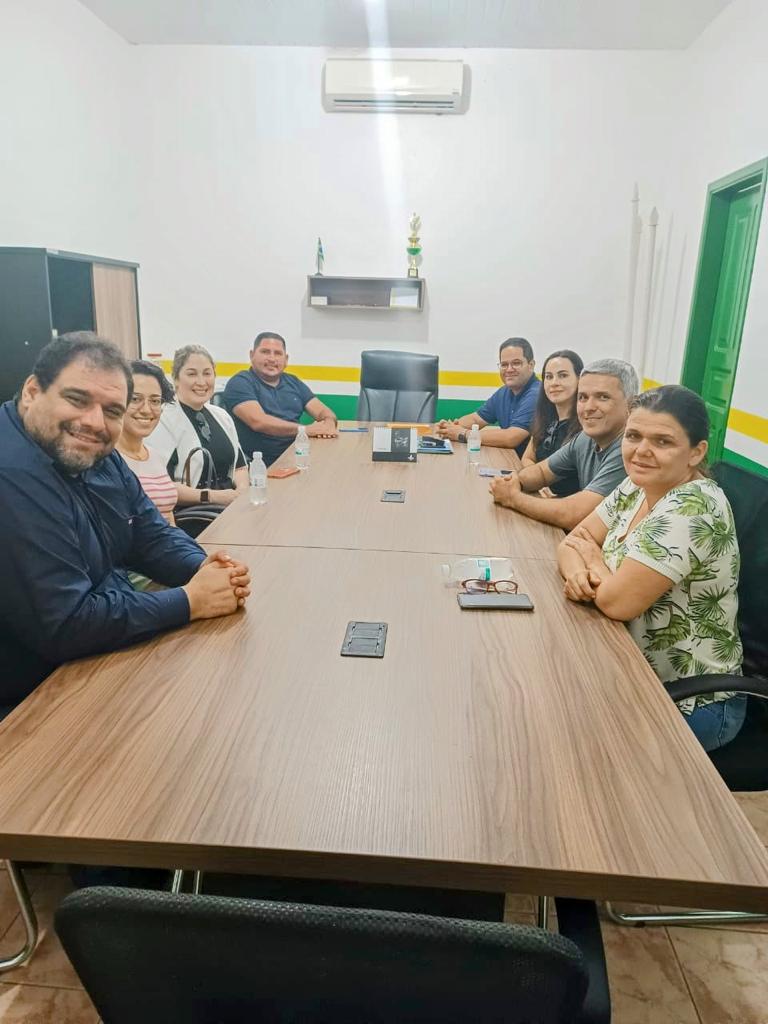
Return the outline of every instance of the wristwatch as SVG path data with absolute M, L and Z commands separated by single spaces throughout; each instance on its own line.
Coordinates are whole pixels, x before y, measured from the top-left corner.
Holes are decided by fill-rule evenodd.
M 466 432 L 460 432 L 457 437 L 457 441 L 461 443 L 467 443 L 467 436 Z
M 210 503 L 210 493 L 208 489 L 201 489 L 200 494 L 200 503 L 204 504 L 206 503 Z

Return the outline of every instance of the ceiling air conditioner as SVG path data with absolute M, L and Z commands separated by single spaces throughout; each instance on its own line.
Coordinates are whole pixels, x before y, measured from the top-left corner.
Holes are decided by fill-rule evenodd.
M 350 112 L 379 112 L 457 114 L 466 112 L 468 99 L 469 71 L 461 60 L 431 60 L 409 59 L 404 60 L 332 58 L 325 61 L 323 76 L 323 106 L 327 111 Z

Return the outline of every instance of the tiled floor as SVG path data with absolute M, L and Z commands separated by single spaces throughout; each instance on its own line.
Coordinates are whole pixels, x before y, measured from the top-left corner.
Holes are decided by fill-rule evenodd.
M 768 924 L 735 928 L 660 928 L 630 929 L 603 922 L 603 932 L 610 976 L 614 1024 L 768 1024 Z M 0 1024 L 98 1024 L 98 1017 L 51 929 L 52 912 L 70 886 L 63 874 L 34 871 L 27 874 L 40 921 L 42 939 L 32 960 L 25 966 L 0 977 Z M 6 873 L 0 870 L 0 954 L 6 955 L 20 946 L 22 934 Z M 766 794 L 742 795 L 737 799 L 768 846 L 768 801 Z M 528 924 L 535 923 L 533 897 L 512 895 L 507 902 L 507 920 Z

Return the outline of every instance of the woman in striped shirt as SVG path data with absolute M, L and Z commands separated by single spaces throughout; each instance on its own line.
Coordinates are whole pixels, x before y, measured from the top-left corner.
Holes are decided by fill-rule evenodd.
M 173 511 L 177 501 L 177 488 L 168 474 L 164 460 L 145 445 L 145 440 L 152 432 L 159 421 L 163 404 L 174 401 L 173 388 L 159 367 L 146 361 L 137 360 L 131 363 L 133 378 L 133 394 L 123 421 L 122 433 L 116 447 L 127 464 L 139 480 L 146 494 L 170 524 L 175 525 Z

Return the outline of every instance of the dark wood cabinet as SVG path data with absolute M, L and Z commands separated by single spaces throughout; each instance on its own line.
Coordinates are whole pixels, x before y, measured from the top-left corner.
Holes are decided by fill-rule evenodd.
M 52 338 L 71 331 L 92 330 L 113 341 L 129 359 L 140 358 L 140 344 L 137 281 L 137 264 L 50 249 L 0 247 L 0 401 L 11 398 L 30 371 L 38 353 Z

